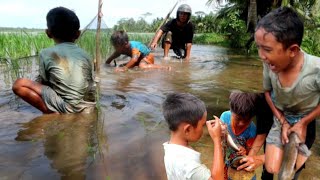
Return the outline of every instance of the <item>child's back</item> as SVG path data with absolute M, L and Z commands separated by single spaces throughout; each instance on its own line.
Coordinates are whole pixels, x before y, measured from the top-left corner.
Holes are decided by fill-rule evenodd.
M 63 100 L 76 108 L 77 107 L 81 108 L 79 105 L 83 103 L 86 104 L 85 100 L 86 101 L 94 101 L 93 83 L 92 72 L 92 63 L 90 57 L 79 47 L 72 43 L 60 43 L 52 47 L 42 50 L 40 54 L 40 63 L 42 66 L 39 70 L 40 76 L 43 82 L 46 82 Z M 43 92 L 43 97 L 45 101 L 51 101 L 50 92 L 46 93 L 47 91 Z
M 46 17 L 48 29 L 46 31 L 47 36 L 55 41 L 55 46 L 42 50 L 40 53 L 39 76 L 36 82 L 25 78 L 17 79 L 12 88 L 15 93 L 27 102 L 40 110 L 44 113 L 72 113 L 85 111 L 89 112 L 93 110 L 95 106 L 95 101 L 93 85 L 93 74 L 92 62 L 88 55 L 80 48 L 75 45 L 74 42 L 80 35 L 80 23 L 78 18 L 74 12 L 64 7 L 58 7 L 50 10 Z

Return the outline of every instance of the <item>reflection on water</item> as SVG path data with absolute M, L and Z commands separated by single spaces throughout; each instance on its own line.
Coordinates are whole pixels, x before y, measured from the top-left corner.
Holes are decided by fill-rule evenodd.
M 183 62 L 179 60 L 161 61 L 162 50 L 156 51 L 156 63 L 172 66 L 172 71 L 148 70 L 133 70 L 123 73 L 114 73 L 113 67 L 102 66 L 100 77 L 100 115 L 49 115 L 41 116 L 41 113 L 19 99 L 15 99 L 10 89 L 10 81 L 1 81 L 7 77 L 1 73 L 0 84 L 1 89 L 0 96 L 0 176 L 9 179 L 108 179 L 112 180 L 125 179 L 137 179 L 141 180 L 154 179 L 167 179 L 163 163 L 163 150 L 162 143 L 168 140 L 169 132 L 161 111 L 161 104 L 167 94 L 175 91 L 192 93 L 204 100 L 207 106 L 208 116 L 219 115 L 228 108 L 228 97 L 231 90 L 236 89 L 252 92 L 258 92 L 262 90 L 262 69 L 261 62 L 254 58 L 240 55 L 227 49 L 211 46 L 193 46 L 192 53 L 193 57 L 189 63 Z M 320 157 L 320 144 L 317 140 L 312 149 L 313 153 L 307 164 L 307 169 L 302 173 L 303 177 L 316 177 L 319 170 Z M 211 168 L 212 153 L 213 147 L 209 136 L 206 132 L 198 143 L 193 144 L 194 148 L 202 153 L 202 161 Z M 123 60 L 119 59 L 118 64 Z
M 62 179 L 73 179 L 77 180 L 86 179 L 85 171 L 87 167 L 88 157 L 97 151 L 97 145 L 93 141 L 94 127 L 97 117 L 95 113 L 91 114 L 81 114 L 51 115 L 44 115 L 37 117 L 26 123 L 22 123 L 22 129 L 19 130 L 15 139 L 17 141 L 39 141 L 43 142 L 44 154 L 50 161 L 50 166 L 60 174 Z

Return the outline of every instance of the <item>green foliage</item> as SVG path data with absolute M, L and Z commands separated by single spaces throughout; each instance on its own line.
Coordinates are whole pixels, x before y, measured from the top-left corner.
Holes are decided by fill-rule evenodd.
M 96 31 L 94 30 L 87 30 L 77 41 L 76 43 L 88 53 L 91 57 L 95 58 L 96 50 Z M 100 43 L 101 50 L 100 48 L 101 56 L 104 57 L 111 52 L 112 48 L 110 41 L 111 32 L 108 30 L 104 30 L 106 29 L 102 30 L 101 31 L 101 36 L 100 34 L 101 39 Z
M 3 48 L 0 48 L 0 59 L 16 59 L 29 56 L 36 55 L 38 54 L 41 49 L 49 46 L 53 45 L 53 42 L 47 37 L 45 33 L 41 32 L 27 33 L 26 31 L 20 30 L 19 31 L 13 32 L 0 32 L 0 46 Z
M 214 23 L 215 25 L 216 23 L 216 32 L 221 33 L 226 35 L 228 40 L 230 43 L 230 47 L 237 48 L 245 47 L 244 46 L 246 42 L 249 38 L 249 34 L 246 33 L 246 26 L 244 21 L 239 18 L 240 14 L 240 10 L 234 10 L 236 11 L 231 11 L 227 13 L 225 17 L 221 18 L 217 18 Z
M 313 30 L 306 30 L 304 36 L 304 38 L 302 44 L 302 49 L 306 51 L 306 52 L 316 56 L 319 56 L 320 58 L 320 43 L 319 45 L 320 39 L 320 28 Z
M 193 42 L 196 44 L 210 44 L 219 45 L 224 47 L 228 47 L 230 43 L 226 37 L 226 36 L 220 34 L 214 33 L 206 33 L 202 34 L 199 34 L 194 36 Z
M 151 24 L 147 23 L 143 18 L 140 18 L 140 19 L 136 21 L 132 18 L 128 19 L 124 18 L 120 20 L 119 20 L 115 26 L 114 25 L 113 30 L 123 30 L 127 32 L 152 32 L 152 30 L 156 31 L 155 30 L 158 28 L 153 26 L 156 24 L 159 24 L 160 26 L 161 22 L 158 19 Z M 152 28 L 156 28 L 154 29 Z
M 214 23 L 213 22 L 215 18 L 214 14 L 212 12 L 209 14 L 207 14 L 203 13 L 199 12 L 194 13 L 198 16 L 191 16 L 191 20 L 195 26 L 196 32 L 197 33 L 210 33 L 214 32 L 216 28 L 216 24 Z

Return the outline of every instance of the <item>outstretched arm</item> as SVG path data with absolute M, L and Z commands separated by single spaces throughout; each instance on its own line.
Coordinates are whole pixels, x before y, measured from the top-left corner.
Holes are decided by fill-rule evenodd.
M 211 172 L 211 178 L 209 179 L 219 180 L 223 180 L 224 178 L 224 159 L 222 150 L 221 137 L 221 129 L 220 120 L 218 117 L 214 116 L 215 120 L 211 121 L 207 121 L 206 123 L 208 130 L 209 133 L 213 141 L 214 145 L 214 152 L 212 165 Z
M 188 60 L 190 59 L 191 50 L 192 44 L 193 43 L 187 43 L 186 48 L 186 55 L 185 59 Z
M 164 32 L 160 29 L 156 34 L 153 39 L 152 43 L 150 45 L 151 49 L 155 49 L 159 40 L 163 33 Z
M 121 55 L 119 54 L 121 53 L 115 52 L 107 58 L 106 63 L 106 64 L 110 64 L 112 61 L 113 60 Z
M 126 71 L 130 68 L 134 67 L 135 65 L 138 61 L 138 59 L 139 57 L 135 55 L 133 55 L 133 56 L 130 60 L 125 66 L 121 67 L 117 67 L 115 71 L 118 72 L 122 72 Z

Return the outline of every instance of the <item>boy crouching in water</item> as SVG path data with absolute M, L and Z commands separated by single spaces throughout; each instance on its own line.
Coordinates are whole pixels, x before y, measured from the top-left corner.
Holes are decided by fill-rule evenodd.
M 202 180 L 214 179 L 223 180 L 223 171 L 224 167 L 222 150 L 221 139 L 221 127 L 219 118 L 215 117 L 215 120 L 207 121 L 207 111 L 204 102 L 192 95 L 187 93 L 173 93 L 168 95 L 162 105 L 164 117 L 169 126 L 171 133 L 170 141 L 163 144 L 165 153 L 164 160 L 168 180 L 183 180 L 187 179 Z M 189 144 L 191 142 L 195 142 L 199 140 L 203 133 L 203 126 L 206 125 L 214 144 L 214 153 L 211 170 L 210 170 L 200 162 L 200 153 L 194 150 Z
M 170 70 L 171 68 L 172 67 L 159 65 L 154 64 L 154 55 L 148 47 L 142 43 L 138 41 L 129 41 L 129 39 L 127 33 L 123 31 L 115 31 L 112 35 L 110 39 L 111 43 L 115 49 L 114 53 L 109 56 L 106 61 L 106 64 L 110 64 L 113 60 L 121 55 L 126 55 L 130 57 L 131 57 L 131 59 L 121 67 L 118 67 L 114 70 L 117 72 L 122 72 L 126 71 L 131 68 L 137 66 L 142 69 L 163 69 Z

